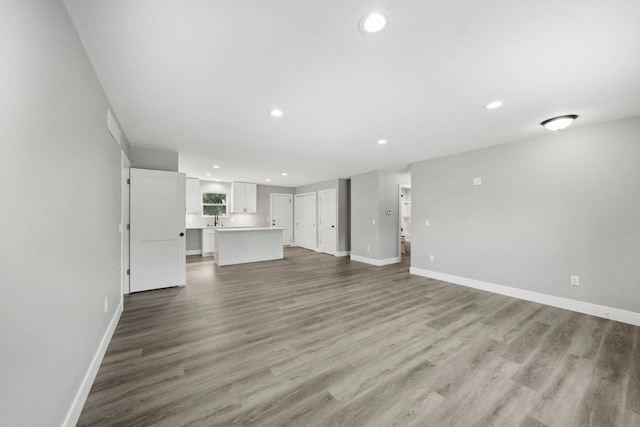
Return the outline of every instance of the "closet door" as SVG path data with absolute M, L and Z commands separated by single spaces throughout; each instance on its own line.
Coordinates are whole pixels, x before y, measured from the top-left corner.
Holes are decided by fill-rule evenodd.
M 312 193 L 308 193 L 295 196 L 294 207 L 294 237 L 295 245 L 308 249 L 316 250 L 316 192 Z

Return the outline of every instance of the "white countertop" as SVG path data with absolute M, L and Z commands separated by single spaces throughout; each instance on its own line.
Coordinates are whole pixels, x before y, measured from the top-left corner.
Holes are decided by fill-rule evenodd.
M 284 230 L 284 228 L 278 227 L 222 227 L 214 229 L 220 232 L 238 232 L 259 231 L 267 231 Z
M 185 228 L 189 230 L 193 229 L 197 230 L 206 229 L 213 229 L 232 228 L 259 228 L 259 226 L 255 225 L 244 225 L 224 227 L 225 226 L 189 226 L 189 225 Z

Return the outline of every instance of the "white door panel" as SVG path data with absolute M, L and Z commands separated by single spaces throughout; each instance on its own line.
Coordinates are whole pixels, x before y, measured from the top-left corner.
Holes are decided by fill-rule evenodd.
M 334 189 L 328 190 L 320 191 L 318 195 L 320 217 L 318 222 L 320 239 L 319 246 L 322 253 L 335 254 L 336 248 L 336 236 L 337 232 L 336 213 L 336 190 Z
M 130 286 L 132 292 L 175 286 L 183 286 L 186 282 L 186 273 L 185 264 L 186 260 L 185 219 L 185 175 L 181 173 L 135 169 L 131 169 L 131 229 L 130 233 L 131 245 L 131 263 Z
M 283 228 L 283 245 L 291 245 L 292 243 L 291 239 L 292 235 L 292 195 L 282 194 L 271 194 L 271 225 L 277 227 Z
M 308 249 L 315 250 L 316 248 L 316 193 L 307 193 L 309 194 L 296 195 L 295 198 L 294 222 L 295 220 L 294 237 L 297 246 L 300 246 Z

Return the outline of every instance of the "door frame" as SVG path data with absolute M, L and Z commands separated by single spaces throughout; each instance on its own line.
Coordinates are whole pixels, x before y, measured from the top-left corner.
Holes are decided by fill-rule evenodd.
M 319 219 L 322 219 L 321 212 L 321 204 L 320 202 L 322 193 L 334 193 L 335 221 L 335 246 L 331 252 L 322 252 L 321 247 L 317 242 L 320 241 L 322 233 L 322 227 L 320 226 L 317 227 L 317 234 L 316 243 L 319 251 L 323 253 L 327 253 L 335 256 L 337 252 L 339 231 L 338 210 L 338 201 L 337 188 L 332 188 L 318 191 L 317 198 L 317 212 L 319 213 L 319 217 L 316 223 L 319 224 Z
M 121 160 L 121 219 L 120 223 L 121 237 L 121 294 L 125 295 L 130 293 L 130 287 L 129 276 L 126 271 L 130 268 L 130 232 L 127 226 L 130 221 L 130 188 L 129 183 L 131 163 L 124 151 L 122 151 Z
M 273 223 L 273 196 L 285 196 L 289 198 L 290 202 L 290 220 L 291 220 L 289 229 L 290 229 L 290 246 L 294 246 L 294 216 L 293 211 L 294 195 L 289 193 L 270 193 L 270 222 Z M 270 228 L 273 225 L 269 224 Z
M 411 189 L 411 185 L 399 184 L 398 187 L 398 230 L 398 257 L 402 258 L 402 242 L 401 238 L 402 232 L 401 230 L 402 226 L 402 189 Z M 412 214 L 413 212 L 413 205 L 411 209 Z

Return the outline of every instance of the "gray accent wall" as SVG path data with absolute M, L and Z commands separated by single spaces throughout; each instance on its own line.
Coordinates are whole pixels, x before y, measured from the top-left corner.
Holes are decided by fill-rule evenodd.
M 545 134 L 541 137 L 412 164 L 412 209 L 413 221 L 411 266 L 419 268 L 636 312 L 640 311 L 640 116 L 628 119 Z M 580 287 L 570 286 L 570 275 L 580 276 Z M 473 177 L 482 177 L 481 186 L 472 186 Z M 435 262 L 429 262 L 429 254 L 435 255 Z M 431 222 L 428 229 L 423 223 L 427 219 Z
M 411 185 L 411 174 L 377 171 L 351 176 L 351 254 L 368 258 L 379 260 L 399 257 L 399 241 L 400 237 L 399 222 L 399 185 Z M 391 215 L 386 213 L 391 208 Z
M 2 243 L 0 247 L 0 281 L 3 291 L 0 306 L 0 426 L 58 426 L 62 424 L 121 299 L 121 237 L 119 231 L 121 215 L 121 150 L 107 129 L 107 110 L 110 106 L 62 1 L 36 0 L 3 1 L 0 16 L 0 56 L 2 60 L 0 86 L 0 139 L 2 146 L 0 161 L 0 193 L 3 197 L 0 219 L 2 226 Z M 103 310 L 105 297 L 108 301 L 108 311 Z
M 138 147 L 132 146 L 130 160 L 134 168 L 155 170 L 175 172 L 179 172 L 179 156 L 178 152 L 157 149 Z

